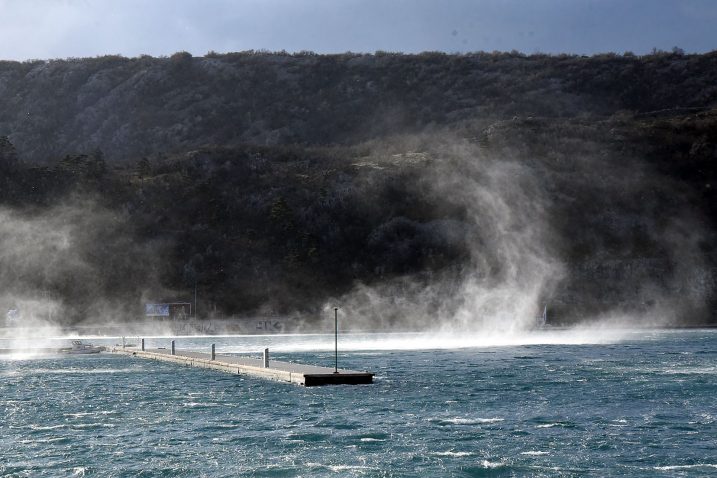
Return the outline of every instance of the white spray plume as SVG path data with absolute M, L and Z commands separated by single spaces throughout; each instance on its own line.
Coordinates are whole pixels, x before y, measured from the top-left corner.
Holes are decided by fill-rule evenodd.
M 461 231 L 463 244 L 471 255 L 462 266 L 454 270 L 425 277 L 399 277 L 376 286 L 359 285 L 349 294 L 326 305 L 326 313 L 336 303 L 350 314 L 349 320 L 357 327 L 382 328 L 388 324 L 402 328 L 428 328 L 448 335 L 457 330 L 467 333 L 480 332 L 494 334 L 518 333 L 533 327 L 537 311 L 542 310 L 541 299 L 550 294 L 553 286 L 563 277 L 562 267 L 553 248 L 552 233 L 547 215 L 548 200 L 534 173 L 527 166 L 509 158 L 495 158 L 487 155 L 477 146 L 465 140 L 441 138 L 433 149 L 439 152 L 422 155 L 431 159 L 420 166 L 430 170 L 424 179 L 424 187 L 432 199 L 465 208 L 464 220 L 457 225 L 442 220 L 443 235 L 452 228 Z
M 138 309 L 140 294 L 155 295 L 164 292 L 158 279 L 160 263 L 157 244 L 132 241 L 127 214 L 109 210 L 91 199 L 71 196 L 63 203 L 41 210 L 0 208 L 0 325 L 3 321 L 8 328 L 0 333 L 22 335 L 25 330 L 47 337 L 55 334 L 59 329 L 83 320 L 88 324 L 125 324 Z M 154 291 L 144 290 L 153 285 Z
M 699 247 L 706 236 L 699 216 L 690 206 L 680 185 L 652 170 L 648 161 L 611 152 L 597 140 L 581 139 L 576 144 L 540 135 L 555 134 L 552 130 L 536 132 L 531 140 L 564 150 L 547 152 L 544 157 L 533 157 L 529 149 L 516 144 L 513 127 L 507 127 L 490 152 L 470 141 L 441 134 L 390 145 L 375 145 L 373 156 L 362 162 L 387 167 L 403 159 L 429 158 L 414 167 L 422 169 L 427 202 L 462 206 L 465 211 L 458 227 L 443 219 L 443 230 L 463 230 L 464 245 L 470 257 L 454 269 L 395 277 L 371 284 L 357 284 L 350 293 L 327 302 L 325 315 L 337 304 L 357 329 L 395 328 L 413 330 L 428 330 L 447 335 L 457 332 L 472 338 L 489 336 L 499 343 L 502 337 L 518 336 L 534 327 L 545 306 L 555 303 L 582 304 L 584 316 L 566 318 L 620 327 L 674 324 L 703 313 L 716 279 Z M 670 216 L 660 207 L 667 197 L 671 200 Z M 421 153 L 394 154 L 413 147 Z M 573 251 L 574 256 L 566 257 L 566 251 Z

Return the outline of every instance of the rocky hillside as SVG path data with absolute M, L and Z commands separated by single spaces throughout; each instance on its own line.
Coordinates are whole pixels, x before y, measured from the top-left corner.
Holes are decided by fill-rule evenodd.
M 666 109 L 714 106 L 717 99 L 717 53 L 694 55 L 660 53 L 643 57 L 610 54 L 591 57 L 477 53 L 464 55 L 433 53 L 406 55 L 388 53 L 327 55 L 248 52 L 195 58 L 180 52 L 168 58 L 127 58 L 110 56 L 88 59 L 18 62 L 0 62 L 0 136 L 8 135 L 25 161 L 47 162 L 65 155 L 101 150 L 108 160 L 131 159 L 160 153 L 185 151 L 211 145 L 350 144 L 391 133 L 414 132 L 477 118 L 498 119 L 526 116 L 555 118 L 610 115 L 621 110 L 644 112 Z
M 0 286 L 0 307 L 56 311 L 66 321 L 125 319 L 139 316 L 144 301 L 190 299 L 196 286 L 203 315 L 292 314 L 311 321 L 327 303 L 339 302 L 371 325 L 425 326 L 444 322 L 492 325 L 535 315 L 547 303 L 554 323 L 625 314 L 670 323 L 702 323 L 716 320 L 717 279 L 717 55 L 656 54 L 645 57 L 609 55 L 589 57 L 502 54 L 448 55 L 292 55 L 251 52 L 195 58 L 180 53 L 168 58 L 104 58 L 0 64 Z

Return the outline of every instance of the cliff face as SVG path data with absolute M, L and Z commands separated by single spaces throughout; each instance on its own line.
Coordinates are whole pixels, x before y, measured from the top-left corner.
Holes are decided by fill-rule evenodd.
M 101 150 L 109 160 L 134 158 L 213 145 L 262 144 L 347 144 L 392 133 L 407 132 L 479 118 L 501 119 L 516 116 L 569 117 L 608 115 L 620 110 L 645 111 L 714 105 L 717 97 L 717 54 L 697 55 L 661 54 L 643 57 L 608 55 L 592 57 L 496 54 L 447 55 L 441 54 L 404 55 L 390 54 L 364 55 L 350 54 L 329 56 L 244 53 L 195 58 L 181 52 L 169 58 L 139 58 L 105 57 L 90 59 L 0 63 L 0 136 L 8 135 L 24 159 L 40 163 L 69 154 Z
M 110 317 L 120 320 L 140 314 L 143 301 L 188 299 L 198 287 L 201 310 L 223 314 L 292 313 L 313 317 L 329 299 L 401 326 L 434 324 L 443 320 L 466 321 L 493 315 L 531 317 L 548 302 L 552 321 L 571 322 L 608 313 L 644 314 L 674 323 L 715 321 L 717 262 L 717 55 L 558 57 L 501 54 L 345 55 L 327 56 L 242 53 L 198 58 L 179 53 L 169 58 L 107 58 L 0 64 L 0 238 L 5 246 L 0 254 L 0 307 L 55 308 L 69 321 Z

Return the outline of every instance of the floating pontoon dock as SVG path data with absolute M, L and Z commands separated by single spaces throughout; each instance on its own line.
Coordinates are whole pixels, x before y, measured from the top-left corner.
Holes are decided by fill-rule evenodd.
M 256 359 L 245 357 L 188 351 L 178 351 L 174 349 L 149 349 L 143 350 L 118 346 L 112 348 L 110 352 L 202 368 L 206 368 L 236 374 L 244 374 L 256 377 L 294 383 L 306 386 L 313 386 L 343 384 L 372 384 L 374 373 L 347 370 L 269 360 L 268 355 L 268 350 L 264 350 L 264 359 Z

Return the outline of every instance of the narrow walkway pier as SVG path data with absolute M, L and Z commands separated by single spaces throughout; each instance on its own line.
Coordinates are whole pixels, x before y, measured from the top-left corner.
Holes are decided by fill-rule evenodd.
M 268 349 L 264 351 L 263 359 L 216 354 L 213 346 L 211 354 L 193 351 L 177 351 L 173 344 L 171 349 L 145 349 L 125 348 L 118 346 L 111 348 L 112 353 L 129 355 L 143 358 L 175 363 L 182 365 L 216 370 L 236 374 L 240 374 L 309 386 L 314 386 L 344 384 L 373 384 L 374 373 L 347 370 L 269 360 Z

